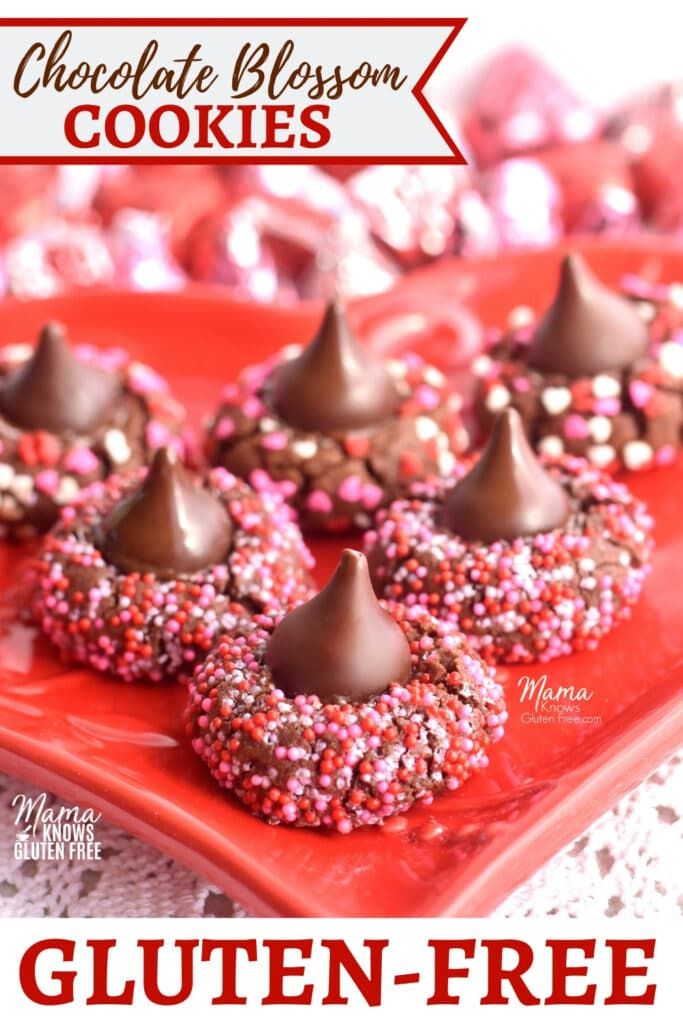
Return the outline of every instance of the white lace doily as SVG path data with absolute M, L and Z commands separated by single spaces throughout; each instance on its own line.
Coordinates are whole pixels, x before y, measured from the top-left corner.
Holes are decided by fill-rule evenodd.
M 683 844 L 683 753 L 669 761 L 575 841 L 558 854 L 502 904 L 495 913 L 506 917 L 563 914 L 577 916 L 589 912 L 614 916 L 622 913 L 639 916 L 651 913 L 683 911 L 683 890 L 680 867 Z M 10 805 L 17 792 L 37 797 L 39 791 L 12 777 L 0 774 L 0 917 L 38 916 L 61 917 L 244 916 L 244 912 L 216 887 L 134 837 L 100 820 L 96 827 L 97 840 L 102 844 L 102 859 L 88 863 L 57 860 L 23 861 L 14 859 L 17 808 Z M 64 801 L 52 798 L 59 807 Z

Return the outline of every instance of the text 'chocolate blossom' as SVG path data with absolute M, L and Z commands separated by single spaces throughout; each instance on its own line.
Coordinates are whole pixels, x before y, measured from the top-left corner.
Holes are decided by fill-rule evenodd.
M 386 368 L 363 348 L 353 335 L 339 300 L 334 300 L 328 306 L 317 334 L 301 354 L 277 367 L 266 384 L 267 395 L 273 408 L 284 421 L 301 430 L 316 431 L 353 430 L 379 423 L 395 413 L 400 398 Z
M 530 345 L 528 359 L 530 365 L 541 372 L 555 372 L 575 377 L 590 376 L 605 371 L 626 368 L 648 351 L 648 329 L 632 303 L 604 286 L 593 274 L 580 256 L 573 253 L 566 256 L 562 263 L 558 290 L 554 300 L 539 324 Z
M 566 491 L 543 468 L 528 443 L 520 417 L 516 410 L 508 409 L 498 417 L 486 446 L 474 466 L 447 494 L 444 501 L 443 522 L 453 532 L 466 539 L 489 543 L 552 530 L 561 526 L 567 521 L 570 509 Z
M 54 433 L 72 432 L 85 435 L 103 422 L 121 389 L 121 382 L 118 376 L 82 362 L 76 358 L 66 342 L 64 328 L 58 323 L 49 323 L 42 329 L 37 346 L 29 359 L 0 383 L 0 411 L 10 422 L 23 429 L 40 429 Z
M 288 614 L 276 628 L 268 644 L 265 658 L 276 684 L 290 697 L 300 694 L 316 695 L 325 703 L 362 701 L 384 691 L 393 683 L 405 683 L 410 676 L 411 656 L 409 645 L 400 627 L 380 605 L 373 591 L 366 558 L 359 552 L 347 549 L 343 553 L 336 571 L 324 589 L 315 597 Z
M 107 559 L 125 572 L 152 573 L 164 580 L 194 573 L 224 561 L 229 551 L 232 537 L 232 524 L 224 505 L 191 477 L 172 448 L 158 449 L 148 473 L 141 485 L 116 505 L 104 523 L 102 549 Z

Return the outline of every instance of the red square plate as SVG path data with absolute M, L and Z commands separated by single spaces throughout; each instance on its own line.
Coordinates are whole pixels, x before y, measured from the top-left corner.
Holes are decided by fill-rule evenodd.
M 578 721 L 563 721 L 558 711 L 538 711 L 552 721 L 534 722 L 534 705 L 520 700 L 519 671 L 505 670 L 510 717 L 505 739 L 492 751 L 490 768 L 454 794 L 406 814 L 402 829 L 377 828 L 342 836 L 266 826 L 218 790 L 188 746 L 180 726 L 184 697 L 181 687 L 125 686 L 93 672 L 64 667 L 41 640 L 13 621 L 12 581 L 17 577 L 19 551 L 6 546 L 0 553 L 5 590 L 0 678 L 0 768 L 102 811 L 105 816 L 208 877 L 255 913 L 326 916 L 483 915 L 676 748 L 683 738 L 680 697 L 683 674 L 683 531 L 681 527 L 683 461 L 677 467 L 632 478 L 631 483 L 656 515 L 658 548 L 642 600 L 629 623 L 606 638 L 597 652 L 581 654 L 524 672 L 534 678 L 547 675 L 547 685 L 585 687 L 592 696 L 582 702 Z M 47 316 L 64 318 L 76 339 L 125 346 L 166 373 L 197 420 L 214 402 L 221 382 L 283 343 L 305 338 L 315 323 L 317 308 L 279 309 L 240 304 L 211 291 L 197 291 L 183 296 L 91 295 L 0 307 L 0 336 L 5 342 L 31 337 Z M 399 295 L 361 302 L 356 309 L 361 326 L 375 326 L 394 310 L 415 324 L 416 309 L 437 310 L 456 295 L 489 324 L 500 322 L 512 305 L 523 302 L 539 308 L 550 296 L 560 253 L 511 255 L 494 260 L 445 264 L 414 276 Z M 626 270 L 665 280 L 683 279 L 683 254 L 671 248 L 616 247 L 593 244 L 583 247 L 601 276 L 615 283 Z M 422 345 L 456 364 L 439 328 L 422 335 Z M 314 544 L 324 576 L 340 550 L 338 540 Z

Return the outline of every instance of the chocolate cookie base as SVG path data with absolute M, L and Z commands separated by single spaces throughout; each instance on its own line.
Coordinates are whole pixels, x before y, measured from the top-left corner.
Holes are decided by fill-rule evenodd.
M 102 351 L 79 345 L 75 352 L 86 361 L 121 375 L 121 393 L 106 420 L 87 436 L 72 434 L 57 435 L 43 430 L 22 430 L 0 415 L 0 537 L 23 541 L 46 531 L 57 519 L 60 509 L 72 503 L 84 487 L 113 473 L 131 472 L 148 462 L 152 452 L 163 444 L 174 443 L 182 450 L 183 444 L 180 434 L 184 418 L 183 408 L 169 396 L 166 382 L 147 366 L 133 361 L 122 350 Z M 31 354 L 30 345 L 0 348 L 0 379 L 21 365 Z
M 443 374 L 413 355 L 388 363 L 402 400 L 398 414 L 370 429 L 324 434 L 299 430 L 288 425 L 273 412 L 269 402 L 267 377 L 283 359 L 292 357 L 298 350 L 290 348 L 273 360 L 247 369 L 236 384 L 225 388 L 221 405 L 208 426 L 207 450 L 210 461 L 246 479 L 257 489 L 275 488 L 294 506 L 303 529 L 330 532 L 367 527 L 375 510 L 406 491 L 416 480 L 452 471 L 456 456 L 467 448 L 469 440 L 460 415 L 462 402 L 459 394 L 450 394 Z
M 562 529 L 490 544 L 463 540 L 442 525 L 443 496 L 454 481 L 434 481 L 412 500 L 399 500 L 378 514 L 376 528 L 366 534 L 365 547 L 375 588 L 386 599 L 404 601 L 409 607 L 424 607 L 456 624 L 486 661 L 517 663 L 549 660 L 576 650 L 596 648 L 600 638 L 621 619 L 627 618 L 640 593 L 652 548 L 652 521 L 644 506 L 626 488 L 581 459 L 566 456 L 556 459 L 542 458 L 547 470 L 565 486 L 572 510 L 567 524 Z
M 207 486 L 226 506 L 234 525 L 232 545 L 225 562 L 188 577 L 171 581 L 157 579 L 153 574 L 124 573 L 106 561 L 98 546 L 101 525 L 113 506 L 144 476 L 144 470 L 132 478 L 111 477 L 88 488 L 77 505 L 63 510 L 59 522 L 44 539 L 32 573 L 32 613 L 45 634 L 67 659 L 87 664 L 128 681 L 147 679 L 157 681 L 175 676 L 185 679 L 222 635 L 254 628 L 254 616 L 281 613 L 312 595 L 311 557 L 286 505 L 276 495 L 260 495 L 221 468 L 210 472 Z
M 190 685 L 187 730 L 196 753 L 203 759 L 219 785 L 234 793 L 254 813 L 272 824 L 330 828 L 345 833 L 405 811 L 416 801 L 430 802 L 437 793 L 457 790 L 472 772 L 488 765 L 488 745 L 502 737 L 506 714 L 502 691 L 485 665 L 453 627 L 420 610 L 392 604 L 389 609 L 409 639 L 412 652 L 413 674 L 407 685 L 391 685 L 386 692 L 361 703 L 325 704 L 315 695 L 288 698 L 277 687 L 264 661 L 268 632 L 261 629 L 220 645 L 196 671 Z
M 528 365 L 527 354 L 534 327 L 534 321 L 511 327 L 494 339 L 487 353 L 474 361 L 473 370 L 477 379 L 475 410 L 483 431 L 488 431 L 497 414 L 510 405 L 519 411 L 531 442 L 538 451 L 554 456 L 566 453 L 583 457 L 599 468 L 641 470 L 672 463 L 681 444 L 683 427 L 683 315 L 675 289 L 681 286 L 671 286 L 669 298 L 655 302 L 639 300 L 638 308 L 649 324 L 650 344 L 648 355 L 625 370 L 600 373 L 592 377 L 571 378 L 559 373 L 541 373 Z M 519 309 L 511 314 L 512 323 L 519 319 Z

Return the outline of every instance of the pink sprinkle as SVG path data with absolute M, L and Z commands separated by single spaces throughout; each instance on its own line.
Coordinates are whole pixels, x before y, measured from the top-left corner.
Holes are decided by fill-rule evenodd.
M 88 448 L 83 446 L 75 447 L 68 451 L 64 458 L 64 467 L 71 472 L 83 475 L 89 474 L 98 468 L 99 462 L 95 454 Z
M 262 447 L 268 450 L 283 450 L 287 445 L 287 436 L 282 432 L 273 432 L 262 437 L 261 442 Z
M 337 489 L 338 496 L 343 500 L 350 503 L 356 503 L 361 499 L 362 491 L 362 487 L 360 479 L 357 475 L 352 475 L 345 478 L 341 483 Z
M 316 489 L 310 493 L 306 501 L 307 507 L 314 511 L 325 513 L 329 513 L 333 507 L 333 503 L 329 495 L 320 489 Z
M 263 414 L 264 408 L 260 400 L 252 396 L 245 400 L 243 407 L 243 411 L 248 417 L 257 418 Z
M 383 489 L 374 484 L 365 484 L 362 489 L 362 503 L 365 508 L 370 509 L 376 508 L 382 500 L 384 495 Z
M 596 414 L 607 416 L 616 416 L 620 411 L 620 402 L 618 398 L 614 397 L 598 398 L 594 403 L 594 410 Z
M 647 382 L 640 380 L 633 380 L 629 386 L 629 393 L 634 405 L 638 408 L 643 408 L 649 401 L 654 391 L 653 387 Z
M 59 484 L 59 475 L 54 469 L 46 469 L 37 474 L 34 481 L 36 489 L 50 496 L 54 496 L 57 491 Z
M 530 391 L 531 387 L 530 381 L 525 377 L 516 377 L 513 381 L 513 386 L 516 391 L 520 393 L 526 393 Z
M 219 419 L 215 427 L 214 432 L 217 439 L 222 440 L 230 436 L 234 432 L 235 426 L 234 420 L 228 416 L 224 416 Z
M 655 453 L 655 463 L 658 465 L 669 465 L 675 461 L 676 457 L 676 449 L 671 445 L 664 445 Z
M 440 396 L 438 392 L 432 388 L 425 385 L 421 385 L 414 391 L 414 400 L 422 407 L 429 410 L 433 410 L 437 408 L 440 402 Z
M 135 392 L 143 395 L 153 392 L 165 392 L 167 389 L 167 384 L 156 372 L 149 367 L 139 364 L 135 364 L 130 367 L 128 375 L 128 383 L 130 388 Z
M 150 420 L 146 426 L 145 430 L 145 434 L 147 445 L 151 448 L 159 448 L 166 444 L 169 438 L 169 429 L 163 424 L 154 420 Z
M 575 414 L 571 414 L 566 419 L 563 427 L 563 431 L 566 437 L 572 439 L 582 439 L 588 436 L 589 430 L 587 422 L 579 415 Z

